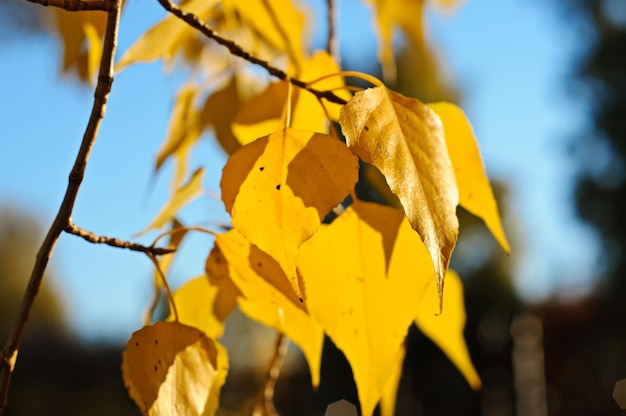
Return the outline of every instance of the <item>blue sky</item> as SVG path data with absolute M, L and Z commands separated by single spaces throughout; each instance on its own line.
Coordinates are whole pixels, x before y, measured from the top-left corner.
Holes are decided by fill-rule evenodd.
M 584 108 L 565 93 L 565 78 L 577 44 L 576 34 L 546 3 L 517 0 L 468 0 L 453 13 L 428 12 L 430 31 L 449 75 L 463 93 L 463 105 L 474 126 L 490 176 L 510 182 L 512 189 L 511 209 L 515 225 L 527 239 L 523 247 L 513 248 L 516 287 L 526 300 L 539 300 L 555 293 L 573 294 L 586 290 L 593 277 L 594 251 L 589 232 L 575 222 L 569 198 L 574 165 L 565 151 L 569 139 L 586 126 Z M 68 174 L 84 130 L 92 102 L 92 91 L 58 76 L 59 45 L 51 38 L 0 44 L 0 142 L 0 204 L 8 202 L 39 217 L 44 225 L 50 224 L 63 196 Z M 170 166 L 153 178 L 153 161 L 165 133 L 175 91 L 184 79 L 180 74 L 164 74 L 160 63 L 130 67 L 116 77 L 105 118 L 74 211 L 75 224 L 100 234 L 128 239 L 146 226 L 167 198 Z M 123 340 L 140 326 L 143 312 L 151 295 L 152 268 L 148 259 L 136 253 L 89 244 L 73 236 L 62 235 L 50 262 L 57 278 L 52 283 L 64 298 L 69 322 L 84 340 Z M 185 217 L 195 221 L 229 221 L 219 200 L 219 174 L 226 157 L 207 139 L 196 148 L 194 164 L 205 163 L 209 170 L 204 186 L 213 194 L 202 197 L 185 209 Z M 360 54 L 366 40 L 374 42 L 368 11 L 355 0 L 340 1 L 340 24 L 358 27 L 340 32 L 343 51 Z M 120 53 L 127 49 L 139 35 L 164 15 L 159 5 L 153 0 L 130 1 L 121 24 Z M 204 236 L 193 236 L 185 245 L 170 278 L 173 286 L 201 273 L 212 240 Z M 314 10 L 325 3 L 316 0 Z M 150 242 L 153 234 L 140 241 Z

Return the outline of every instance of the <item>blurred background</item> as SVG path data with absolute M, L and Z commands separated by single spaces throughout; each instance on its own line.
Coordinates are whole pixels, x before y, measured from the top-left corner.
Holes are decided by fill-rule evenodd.
M 626 170 L 626 0 L 467 0 L 451 12 L 427 7 L 428 48 L 413 50 L 398 36 L 398 81 L 394 88 L 423 101 L 449 100 L 461 104 L 472 121 L 512 247 L 512 254 L 506 257 L 480 221 L 461 210 L 461 237 L 451 262 L 464 281 L 467 313 L 466 340 L 484 387 L 474 393 L 444 355 L 414 327 L 409 331 L 407 356 L 398 395 L 397 415 L 626 415 Z M 91 106 L 93 90 L 62 69 L 61 45 L 50 26 L 50 9 L 18 0 L 0 0 L 0 342 L 6 339 L 43 234 L 57 211 Z M 152 265 L 143 255 L 88 243 L 63 234 L 54 253 L 21 350 L 7 415 L 139 414 L 123 389 L 119 367 L 125 340 L 142 325 L 142 317 L 152 295 Z M 182 71 L 163 72 L 161 63 L 130 67 L 116 77 L 107 112 L 74 212 L 75 223 L 98 234 L 129 239 L 148 224 L 168 197 L 171 165 L 154 175 L 154 158 L 166 132 L 173 96 L 187 75 Z M 346 361 L 327 339 L 319 391 L 312 391 L 307 368 L 293 345 L 277 386 L 276 405 L 281 415 L 321 415 L 328 404 L 343 398 L 356 404 L 356 393 Z M 231 351 L 231 372 L 223 394 L 223 415 L 236 415 L 256 399 L 271 352 L 274 334 L 236 313 L 230 320 L 224 341 Z M 370 10 L 355 0 L 338 0 L 341 53 L 345 68 L 379 74 Z M 193 202 L 182 214 L 191 222 L 228 222 L 219 198 L 219 175 L 226 156 L 210 139 L 198 144 L 192 163 L 210 166 L 206 182 L 207 195 Z M 122 17 L 119 54 L 164 15 L 157 2 L 149 0 L 130 0 Z M 213 242 L 205 236 L 189 237 L 169 276 L 174 287 L 203 272 L 204 259 Z M 325 20 L 319 16 L 310 31 L 313 45 L 324 46 Z M 323 16 L 325 1 L 306 1 L 309 12 Z

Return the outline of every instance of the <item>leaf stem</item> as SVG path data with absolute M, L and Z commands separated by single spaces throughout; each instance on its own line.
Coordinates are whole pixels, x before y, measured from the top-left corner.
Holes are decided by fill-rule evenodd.
M 151 252 L 146 252 L 146 254 L 153 263 L 161 280 L 167 296 L 170 309 L 174 316 L 176 322 L 179 322 L 178 314 L 174 299 L 173 294 L 170 288 L 164 273 L 161 268 L 158 260 Z M 151 305 L 150 310 L 154 311 L 153 305 L 152 307 Z M 152 317 L 148 317 L 149 320 Z
M 282 333 L 278 333 L 275 344 L 274 352 L 264 384 L 264 388 L 260 398 L 255 407 L 253 412 L 253 416 L 263 416 L 268 415 L 273 416 L 278 415 L 273 402 L 275 386 L 283 363 L 286 355 L 289 343 L 289 339 Z
M 71 225 L 71 216 L 77 195 L 82 182 L 91 150 L 95 142 L 101 122 L 105 115 L 107 99 L 112 87 L 114 70 L 113 63 L 117 42 L 121 5 L 121 0 L 111 0 L 108 12 L 102 55 L 92 109 L 83 138 L 72 169 L 69 175 L 69 179 L 65 194 L 56 216 L 47 233 L 38 251 L 26 290 L 20 306 L 19 313 L 2 351 L 0 363 L 0 415 L 8 405 L 8 391 L 14 371 L 20 344 L 36 297 L 39 291 L 43 275 L 60 234 Z
M 223 37 L 217 32 L 201 21 L 198 16 L 190 12 L 185 11 L 178 7 L 170 0 L 158 0 L 164 9 L 177 17 L 207 37 L 214 40 L 217 43 L 227 48 L 231 54 L 239 57 L 251 63 L 262 67 L 271 75 L 281 80 L 290 82 L 293 85 L 307 90 L 316 96 L 341 105 L 347 104 L 345 100 L 331 92 L 327 91 L 320 91 L 312 88 L 299 79 L 290 77 L 286 72 L 255 56 L 233 41 Z

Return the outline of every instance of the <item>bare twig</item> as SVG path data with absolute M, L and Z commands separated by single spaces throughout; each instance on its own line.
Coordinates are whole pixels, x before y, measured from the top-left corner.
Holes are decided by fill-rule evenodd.
M 0 415 L 8 404 L 8 392 L 22 338 L 34 301 L 39 290 L 43 275 L 54 247 L 60 235 L 71 223 L 71 216 L 76 197 L 81 184 L 92 147 L 96 139 L 101 121 L 104 117 L 107 99 L 113 82 L 113 59 L 116 48 L 121 7 L 121 0 L 111 0 L 108 15 L 98 79 L 94 94 L 94 100 L 89 120 L 73 167 L 69 175 L 69 181 L 64 198 L 53 222 L 37 254 L 26 291 L 21 303 L 19 313 L 2 352 L 2 358 L 0 362 Z
M 326 49 L 329 54 L 334 58 L 336 63 L 340 66 L 340 53 L 338 45 L 338 38 L 335 32 L 335 18 L 336 14 L 335 4 L 334 0 L 326 0 L 327 6 L 327 22 L 328 28 Z
M 284 334 L 280 333 L 277 336 L 275 344 L 274 354 L 271 361 L 268 373 L 267 373 L 262 394 L 253 411 L 253 416 L 276 416 L 277 414 L 275 407 L 273 403 L 274 393 L 275 386 L 286 354 L 289 343 L 289 339 Z
M 253 55 L 231 40 L 223 37 L 218 33 L 200 20 L 198 16 L 190 12 L 185 11 L 178 7 L 170 0 L 158 0 L 161 5 L 169 12 L 176 16 L 201 33 L 221 45 L 227 48 L 232 54 L 262 67 L 271 75 L 281 80 L 290 82 L 293 85 L 307 90 L 316 96 L 338 104 L 346 104 L 346 100 L 343 99 L 330 91 L 322 91 L 309 87 L 307 83 L 298 79 L 289 77 L 287 73 L 280 69 L 271 65 L 270 63 Z
M 151 246 L 147 246 L 114 238 L 103 236 L 98 236 L 91 232 L 78 227 L 70 220 L 70 224 L 66 227 L 64 231 L 75 235 L 95 244 L 104 244 L 115 247 L 128 249 L 132 251 L 144 252 L 145 253 L 149 252 L 155 255 L 163 255 L 172 253 L 177 250 L 174 248 L 163 248 Z
M 57 7 L 67 11 L 110 11 L 115 3 L 108 0 L 27 0 L 27 1 L 45 6 Z

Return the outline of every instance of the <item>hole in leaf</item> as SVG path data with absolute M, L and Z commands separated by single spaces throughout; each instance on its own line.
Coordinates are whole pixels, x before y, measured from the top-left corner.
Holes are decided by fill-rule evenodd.
M 281 186 L 279 183 L 277 186 L 276 184 L 276 189 L 279 190 L 280 190 Z
M 264 170 L 264 167 L 260 167 L 259 170 L 262 171 Z

